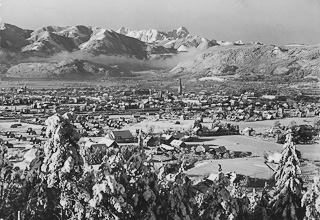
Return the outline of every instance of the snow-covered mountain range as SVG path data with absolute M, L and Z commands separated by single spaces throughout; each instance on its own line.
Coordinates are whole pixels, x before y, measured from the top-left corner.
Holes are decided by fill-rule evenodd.
M 320 78 L 320 45 L 311 46 L 299 44 L 294 44 L 278 46 L 274 45 L 265 45 L 258 42 L 246 43 L 240 40 L 235 42 L 221 41 L 193 35 L 184 27 L 169 31 L 160 31 L 155 29 L 143 30 L 133 30 L 123 27 L 116 31 L 103 28 L 79 25 L 66 27 L 52 26 L 43 27 L 37 30 L 26 30 L 10 24 L 4 24 L 0 29 L 0 74 L 12 77 L 51 77 L 73 75 L 126 76 L 131 75 L 130 70 L 149 69 L 155 67 L 165 69 L 171 68 L 171 74 L 192 73 L 194 77 L 225 76 L 256 78 L 264 80 L 272 77 L 286 79 L 294 78 L 301 79 L 308 77 Z M 156 65 L 149 64 L 156 60 Z
M 186 52 L 189 48 L 193 48 L 206 49 L 213 46 L 218 45 L 217 40 L 209 40 L 203 37 L 197 36 L 192 36 L 189 32 L 185 27 L 180 27 L 175 30 L 169 31 L 160 31 L 155 29 L 143 30 L 131 30 L 122 26 L 117 32 L 123 35 L 141 40 L 141 41 L 149 43 L 153 43 L 159 46 L 162 46 L 166 48 L 171 48 L 175 49 L 180 52 Z

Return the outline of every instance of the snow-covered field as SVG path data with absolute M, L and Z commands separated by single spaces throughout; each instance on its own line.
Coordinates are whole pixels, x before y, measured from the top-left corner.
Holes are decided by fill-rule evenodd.
M 264 159 L 261 157 L 256 157 L 252 158 L 239 158 L 231 159 L 211 160 L 207 160 L 203 161 L 190 170 L 186 171 L 186 174 L 193 176 L 198 176 L 207 175 L 211 173 L 217 173 L 219 168 L 219 164 L 221 165 L 223 172 L 237 172 L 235 173 L 253 177 L 251 178 L 267 179 L 271 178 L 273 173 L 272 170 L 267 167 L 264 163 Z
M 242 174 L 257 178 L 268 177 L 271 175 L 270 170 L 264 163 L 263 154 L 266 152 L 281 152 L 282 148 L 282 145 L 269 141 L 265 141 L 258 138 L 250 137 L 239 135 L 233 135 L 229 136 L 204 137 L 198 142 L 186 143 L 189 144 L 200 144 L 224 146 L 229 150 L 234 151 L 250 151 L 256 157 L 252 158 L 247 158 L 219 160 L 205 161 L 201 163 L 197 164 L 197 166 L 189 171 L 192 176 L 194 171 L 194 173 L 201 174 L 216 172 L 218 163 L 223 165 L 224 172 L 235 171 Z M 158 133 L 168 129 L 184 131 L 189 130 L 192 126 L 195 120 L 164 120 L 159 120 L 152 116 L 151 116 L 139 123 L 126 125 L 123 129 L 128 129 L 134 134 L 137 128 L 147 132 L 152 125 L 154 128 L 154 132 Z M 11 125 L 18 122 L 10 121 L 0 121 L 0 131 L 10 131 L 28 136 L 26 133 L 27 128 L 31 127 L 34 131 L 35 129 L 39 135 L 42 126 L 22 123 L 22 126 L 15 128 L 10 128 Z M 319 144 L 314 144 L 312 145 L 297 145 L 297 149 L 301 151 L 304 158 L 312 160 L 320 160 L 320 148 Z M 275 120 L 268 120 L 270 121 L 248 122 L 237 122 L 240 126 L 240 128 L 251 127 L 262 132 L 269 128 L 274 124 Z M 279 120 L 281 124 L 288 125 L 293 120 L 297 122 L 297 124 L 313 124 L 313 118 L 287 118 Z M 24 148 L 29 142 L 25 142 L 14 139 L 7 139 L 4 135 L 1 138 L 12 143 L 17 147 Z M 211 119 L 206 118 L 203 124 L 209 128 L 211 125 Z M 175 124 L 176 121 L 180 121 L 180 124 Z M 97 140 L 102 137 L 96 137 Z
M 133 133 L 135 133 L 136 129 L 143 129 L 141 130 L 146 131 L 152 126 L 154 126 L 154 132 L 157 133 L 163 132 L 163 130 L 166 130 L 171 129 L 177 131 L 184 131 L 188 130 L 193 126 L 194 120 L 165 120 L 162 119 L 158 120 L 153 117 L 150 117 L 136 124 L 131 124 L 127 125 L 122 128 L 124 130 L 129 130 Z M 180 124 L 174 124 L 178 121 L 180 122 Z

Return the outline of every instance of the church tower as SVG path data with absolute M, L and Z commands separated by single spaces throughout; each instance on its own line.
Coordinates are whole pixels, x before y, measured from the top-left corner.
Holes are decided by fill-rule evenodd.
M 182 82 L 180 77 L 179 82 L 179 87 L 178 91 L 179 95 L 182 95 L 182 91 L 183 93 L 182 88 Z

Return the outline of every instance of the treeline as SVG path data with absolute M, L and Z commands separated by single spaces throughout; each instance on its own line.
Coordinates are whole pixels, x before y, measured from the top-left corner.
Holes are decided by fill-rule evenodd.
M 288 134 L 284 147 L 281 160 L 275 174 L 276 186 L 272 188 L 266 186 L 261 194 L 254 192 L 252 196 L 248 196 L 246 187 L 241 184 L 234 184 L 232 178 L 220 169 L 210 178 L 196 183 L 184 174 L 185 160 L 179 158 L 177 169 L 172 169 L 166 164 L 157 169 L 152 161 L 152 155 L 148 155 L 144 152 L 142 136 L 139 136 L 139 143 L 137 147 L 114 148 L 108 149 L 102 163 L 97 168 L 88 165 L 82 156 L 78 142 L 80 138 L 72 123 L 75 119 L 75 115 L 67 112 L 64 116 L 56 115 L 52 116 L 46 120 L 47 129 L 46 134 L 50 138 L 43 147 L 37 152 L 37 156 L 31 163 L 29 169 L 24 171 L 14 168 L 6 158 L 6 148 L 2 146 L 0 150 L 0 218 L 5 219 L 39 220 L 44 219 L 93 219 L 162 219 L 166 220 L 193 219 L 245 220 L 314 219 L 319 219 L 320 211 L 317 204 L 320 200 L 319 185 L 319 178 L 316 178 L 313 187 L 309 189 L 304 188 L 301 177 L 300 162 L 291 134 Z

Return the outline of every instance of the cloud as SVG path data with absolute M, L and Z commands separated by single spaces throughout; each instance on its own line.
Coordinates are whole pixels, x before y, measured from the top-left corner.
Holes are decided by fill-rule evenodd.
M 53 63 L 72 60 L 76 59 L 89 61 L 91 62 L 108 66 L 111 65 L 121 65 L 126 68 L 134 71 L 143 70 L 160 69 L 164 69 L 168 70 L 173 68 L 179 64 L 180 62 L 192 59 L 202 51 L 195 48 L 190 48 L 188 52 L 184 52 L 172 55 L 168 57 L 164 57 L 160 56 L 156 59 L 144 60 L 140 60 L 135 58 L 131 58 L 122 56 L 117 56 L 101 55 L 95 56 L 91 54 L 85 52 L 79 51 L 71 53 L 69 52 L 64 52 L 58 53 L 52 56 L 47 58 L 39 57 L 31 57 L 24 60 L 23 62 L 46 62 Z

